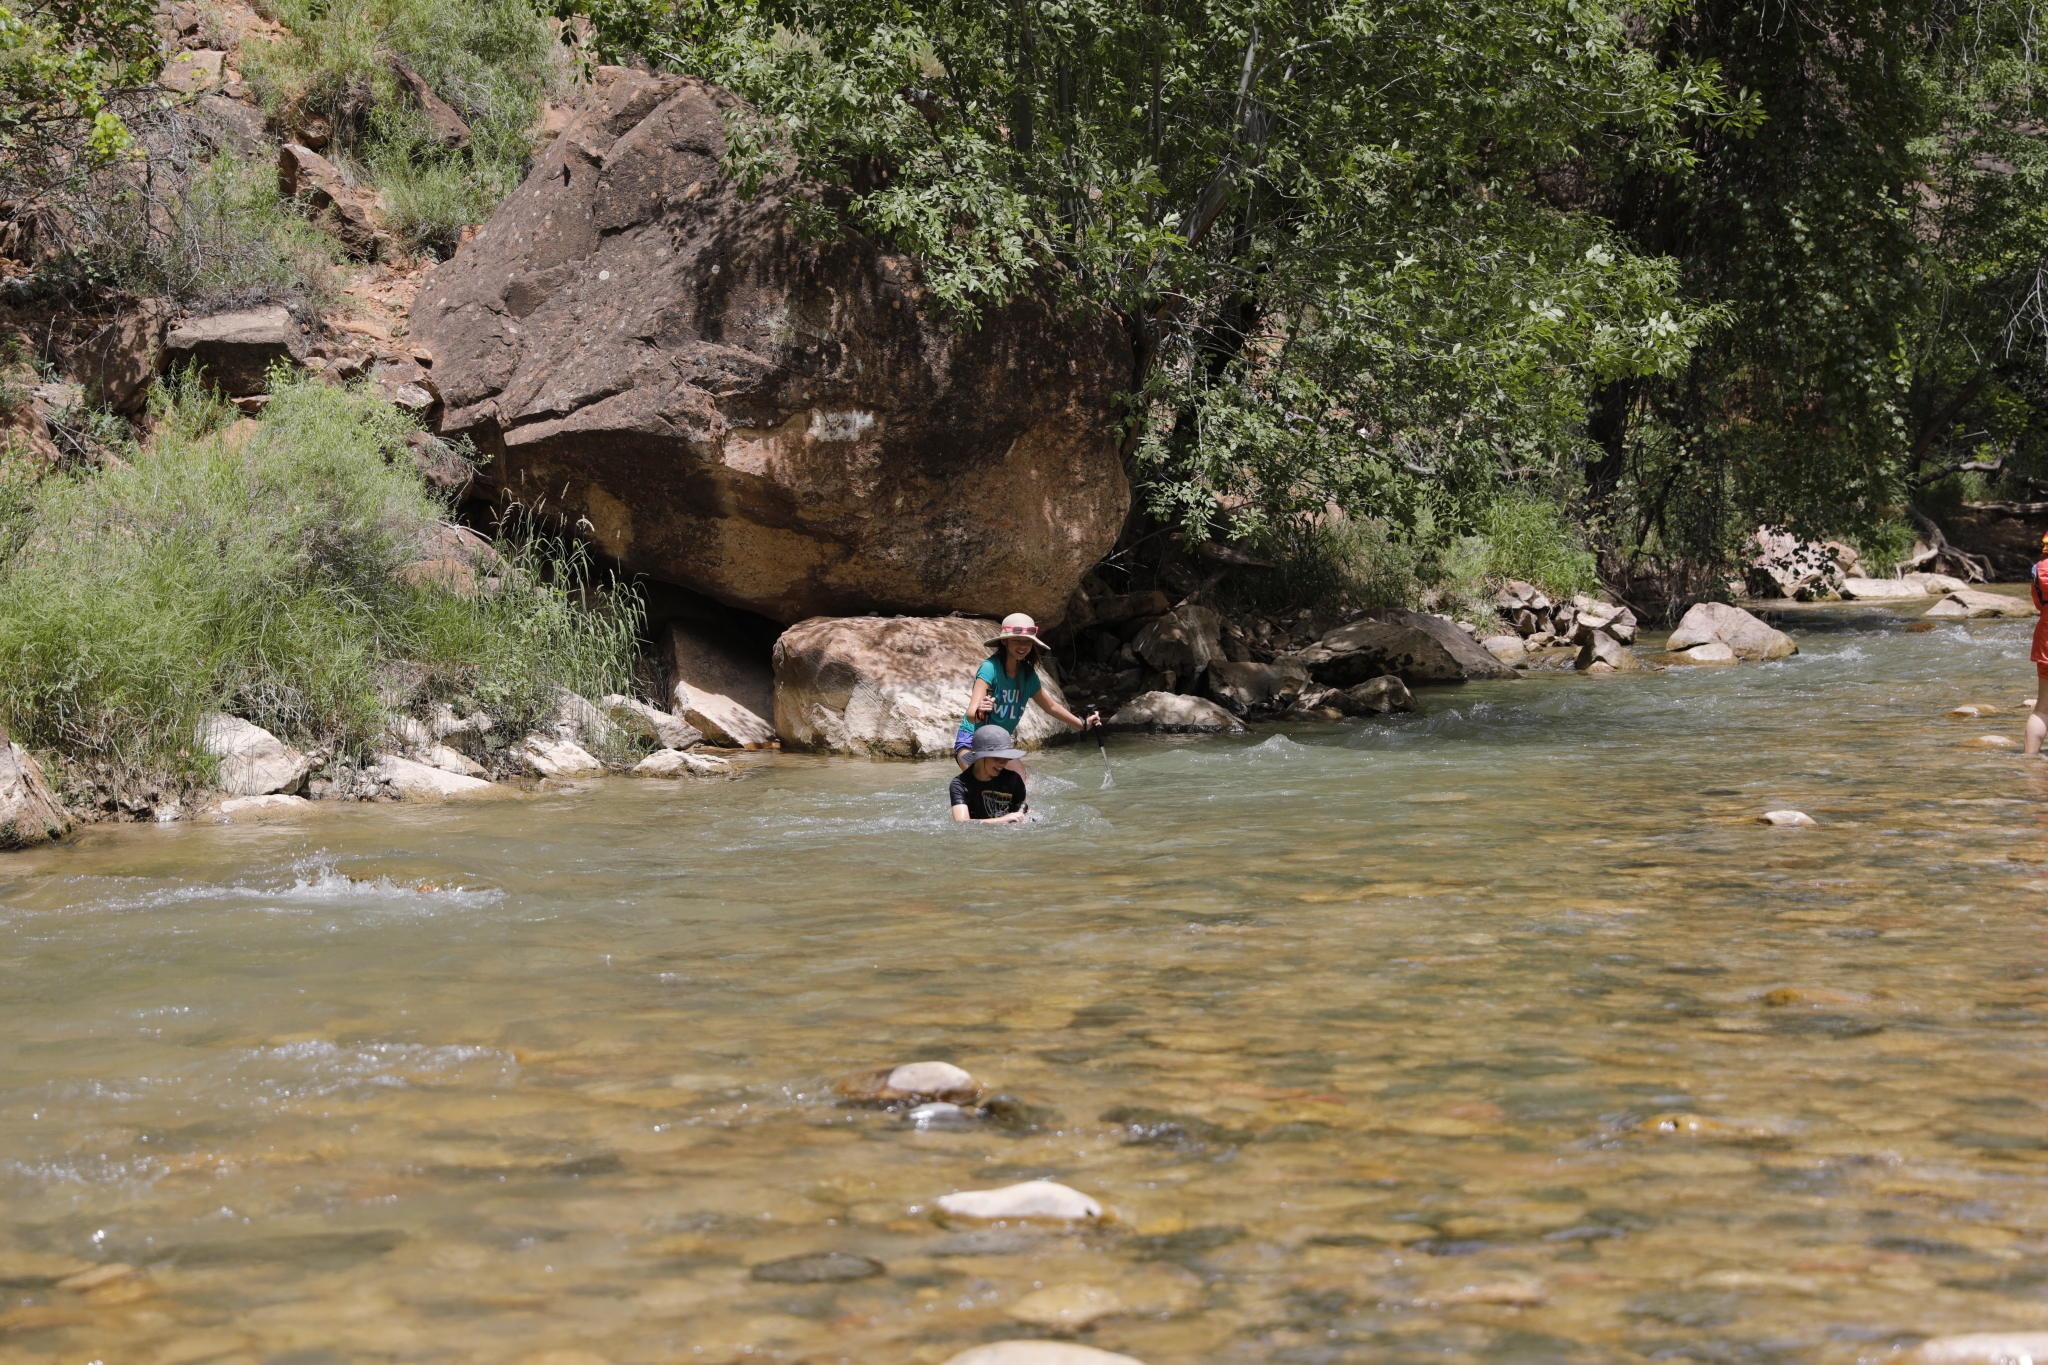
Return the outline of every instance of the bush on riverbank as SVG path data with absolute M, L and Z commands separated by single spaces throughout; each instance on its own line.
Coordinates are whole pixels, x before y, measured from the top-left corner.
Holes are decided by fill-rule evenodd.
M 1282 613 L 1304 607 L 1336 612 L 1418 606 L 1476 622 L 1493 618 L 1493 595 L 1509 580 L 1532 582 L 1558 601 L 1598 588 L 1596 561 L 1565 507 L 1549 500 L 1507 493 L 1487 503 L 1474 515 L 1469 533 L 1459 534 L 1427 514 L 1405 530 L 1383 519 L 1329 517 L 1297 528 L 1263 546 L 1279 565 L 1275 571 L 1239 574 L 1232 596 L 1243 608 Z
M 359 753 L 372 748 L 391 709 L 440 701 L 488 710 L 514 736 L 552 716 L 557 685 L 594 695 L 628 689 L 638 611 L 629 595 L 586 610 L 574 565 L 499 545 L 504 562 L 484 588 L 467 596 L 438 581 L 405 582 L 400 567 L 441 552 L 425 550 L 447 514 L 418 478 L 405 442 L 413 423 L 370 393 L 278 378 L 263 422 L 232 424 L 233 409 L 190 384 L 159 389 L 157 436 L 127 453 L 128 467 L 51 476 L 13 500 L 0 560 L 0 723 L 26 745 L 156 775 L 204 770 L 191 741 L 200 714 L 221 709 L 243 716 L 299 745 Z

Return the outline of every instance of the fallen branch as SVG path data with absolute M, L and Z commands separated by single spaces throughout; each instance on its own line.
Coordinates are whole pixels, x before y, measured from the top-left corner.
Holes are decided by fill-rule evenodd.
M 1906 505 L 1907 514 L 1928 538 L 1931 550 L 1901 562 L 1901 573 L 1931 561 L 1948 560 L 1963 567 L 1963 575 L 1968 581 L 1979 582 L 1989 581 L 1991 564 L 1987 558 L 1962 551 L 1950 544 L 1939 525 L 1909 501 Z

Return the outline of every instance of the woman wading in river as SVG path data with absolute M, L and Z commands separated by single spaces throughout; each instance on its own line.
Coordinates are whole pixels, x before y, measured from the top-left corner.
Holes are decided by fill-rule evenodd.
M 2037 694 L 2033 709 L 2026 722 L 2024 755 L 2037 756 L 2041 753 L 2044 737 L 2048 735 L 2048 696 L 2048 582 L 2044 582 L 2044 571 L 2048 571 L 2048 558 L 2033 565 L 2029 579 L 2030 593 L 2038 614 L 2030 654 L 2037 667 Z M 2043 555 L 2048 555 L 2048 534 L 2044 534 L 2042 544 Z
M 964 770 L 973 761 L 968 755 L 977 727 L 984 724 L 998 725 L 1014 736 L 1018 731 L 1026 706 L 1032 703 L 1069 726 L 1083 730 L 1103 723 L 1093 710 L 1085 721 L 1045 695 L 1037 666 L 1040 654 L 1047 647 L 1039 640 L 1036 622 L 1027 614 L 1017 613 L 1004 617 L 997 636 L 983 642 L 993 653 L 977 668 L 966 715 L 960 720 L 955 739 L 956 760 Z

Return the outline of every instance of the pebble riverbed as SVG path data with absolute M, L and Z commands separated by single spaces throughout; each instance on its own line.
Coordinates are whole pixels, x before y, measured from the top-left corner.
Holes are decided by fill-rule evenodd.
M 1115 740 L 1113 789 L 1092 746 L 1034 761 L 1038 824 L 996 831 L 947 822 L 944 766 L 749 755 L 733 781 L 595 782 L 473 808 L 330 807 L 271 825 L 108 827 L 0 863 L 0 1350 L 9 1365 L 350 1365 L 354 1362 L 940 1362 L 981 1341 L 1058 1336 L 1163 1365 L 1877 1361 L 1935 1334 L 2048 1326 L 2048 765 L 1975 741 L 2020 736 L 2030 622 L 1983 621 L 1908 632 L 1917 605 L 1790 612 L 1802 653 L 1783 662 L 1420 690 L 1421 714 L 1204 739 Z M 837 1077 L 924 1058 L 952 1061 L 1015 1101 L 1008 1120 L 929 1124 L 836 1101 Z M 1044 1178 L 1086 1193 L 1106 1216 L 1072 1226 L 982 1225 L 939 1210 L 941 1196 Z M 1755 817 L 1790 807 L 1820 826 L 1772 829 Z

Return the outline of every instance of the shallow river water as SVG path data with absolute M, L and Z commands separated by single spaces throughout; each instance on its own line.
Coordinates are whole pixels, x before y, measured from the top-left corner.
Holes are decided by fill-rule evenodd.
M 1931 1333 L 2048 1326 L 2048 765 L 1967 742 L 2020 731 L 2029 622 L 1973 622 L 1912 634 L 1900 610 L 1834 608 L 1789 617 L 1803 652 L 1786 662 L 1605 678 L 1556 675 L 1422 692 L 1420 715 L 1193 740 L 1115 740 L 1112 790 L 1095 752 L 1067 748 L 1035 762 L 1037 826 L 954 828 L 943 811 L 944 766 L 758 756 L 732 782 L 600 782 L 485 807 L 322 809 L 295 824 L 94 828 L 60 848 L 0 860 L 0 1360 L 53 1365 L 340 1365 L 344 1362 L 936 1362 L 984 1340 L 1060 1335 L 1164 1365 L 1198 1362 L 1880 1361 Z M 945 1131 L 835 1102 L 830 1083 L 849 1071 L 947 1058 L 1016 1100 L 1011 1121 Z M 975 1228 L 938 1216 L 938 1197 L 1041 1177 L 1098 1197 L 1110 1217 L 1089 1228 Z M 758 1279 L 754 1267 L 821 1251 L 873 1258 L 882 1274 L 809 1284 Z M 1809 811 L 1820 829 L 1765 828 L 1753 817 L 1781 806 Z M 1944 718 L 1963 702 L 2001 707 L 1983 721 Z

